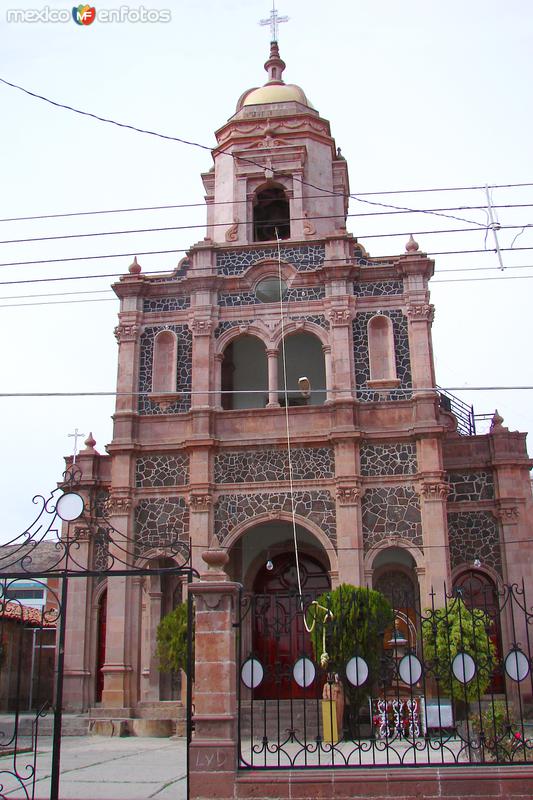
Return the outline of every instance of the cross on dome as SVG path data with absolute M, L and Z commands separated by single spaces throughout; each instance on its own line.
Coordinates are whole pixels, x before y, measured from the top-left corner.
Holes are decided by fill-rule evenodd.
M 284 23 L 289 20 L 289 16 L 279 16 L 276 8 L 275 7 L 275 0 L 273 0 L 272 5 L 272 9 L 270 13 L 269 18 L 260 20 L 259 23 L 262 26 L 270 25 L 271 35 L 271 42 L 278 42 L 278 26 L 280 23 Z

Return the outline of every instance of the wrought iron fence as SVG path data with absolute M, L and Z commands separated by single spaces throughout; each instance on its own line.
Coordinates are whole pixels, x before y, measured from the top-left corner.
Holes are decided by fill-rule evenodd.
M 152 565 L 141 566 L 136 544 L 115 528 L 103 508 L 96 513 L 95 502 L 86 502 L 77 492 L 81 474 L 75 465 L 65 473 L 61 489 L 54 489 L 47 497 L 38 495 L 33 499 L 39 510 L 35 520 L 25 531 L 0 548 L 0 757 L 0 798 L 9 795 L 34 797 L 39 773 L 39 737 L 52 736 L 51 760 L 43 769 L 51 775 L 49 800 L 57 800 L 59 796 L 60 764 L 63 706 L 64 658 L 67 630 L 66 616 L 70 585 L 75 581 L 91 581 L 92 589 L 105 580 L 108 586 L 115 579 L 169 575 L 189 583 L 195 573 L 190 564 L 190 545 L 171 530 L 167 530 L 166 545 L 157 549 L 164 566 Z M 187 684 L 187 743 L 191 737 L 191 682 Z M 188 669 L 192 663 L 192 643 L 189 638 L 187 657 Z M 23 599 L 41 602 L 40 608 L 26 606 Z M 192 628 L 192 602 L 188 601 L 188 622 Z M 84 546 L 90 548 L 91 557 L 84 556 Z M 39 596 L 27 597 L 25 590 Z M 69 523 L 62 531 L 62 522 Z
M 242 595 L 239 623 L 240 641 L 238 726 L 241 768 L 454 766 L 464 764 L 520 764 L 533 761 L 533 666 L 531 640 L 533 614 L 527 607 L 524 586 L 507 585 L 497 588 L 475 570 L 465 573 L 452 591 L 444 591 L 439 599 L 433 592 L 426 609 L 414 592 L 390 592 L 387 600 L 374 591 L 344 587 L 316 598 L 310 595 Z

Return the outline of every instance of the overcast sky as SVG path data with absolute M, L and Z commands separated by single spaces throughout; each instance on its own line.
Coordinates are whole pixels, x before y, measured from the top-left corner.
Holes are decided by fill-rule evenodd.
M 328 0 L 280 0 L 279 13 L 291 17 L 280 29 L 280 51 L 287 64 L 285 81 L 300 84 L 317 110 L 331 122 L 332 132 L 349 164 L 351 193 L 531 183 L 533 5 L 523 0 L 446 0 Z M 213 132 L 233 114 L 237 100 L 246 88 L 263 84 L 270 31 L 257 23 L 270 14 L 269 0 L 145 1 L 144 9 L 171 10 L 171 22 L 73 23 L 7 22 L 7 9 L 72 10 L 66 2 L 0 0 L 1 77 L 58 102 L 132 125 L 212 146 Z M 108 290 L 111 278 L 32 282 L 45 278 L 105 275 L 126 272 L 132 254 L 158 250 L 183 250 L 204 236 L 205 209 L 201 207 L 0 223 L 1 393 L 114 391 L 117 348 L 113 333 L 119 303 Z M 500 411 L 510 429 L 533 430 L 533 391 L 474 391 L 473 387 L 533 385 L 530 330 L 533 265 L 533 230 L 521 226 L 532 225 L 533 186 L 492 190 L 493 204 L 525 206 L 498 209 L 500 247 L 515 249 L 501 252 L 506 270 L 499 272 L 485 210 L 446 211 L 476 224 L 422 213 L 351 217 L 347 226 L 373 255 L 401 253 L 411 231 L 425 252 L 481 250 L 476 253 L 437 255 L 431 298 L 437 309 L 433 330 L 437 380 L 442 387 L 464 387 L 459 394 L 479 412 Z M 1 133 L 1 218 L 204 202 L 200 173 L 212 166 L 210 152 L 109 125 L 65 111 L 0 83 Z M 64 455 L 71 452 L 73 428 L 94 435 L 101 453 L 112 438 L 113 397 L 2 398 L 2 492 L 0 540 L 10 540 L 34 520 L 33 494 L 50 491 L 62 473 Z M 479 190 L 368 196 L 364 199 L 418 210 L 485 205 L 485 191 Z M 191 225 L 196 229 L 12 243 L 8 240 Z M 144 270 L 173 269 L 184 252 L 138 256 Z M 391 210 L 352 199 L 349 213 L 356 215 Z M 97 256 L 106 258 L 11 266 L 10 262 Z M 96 4 L 97 12 L 127 5 L 108 0 Z M 479 230 L 450 233 L 433 232 L 465 227 Z

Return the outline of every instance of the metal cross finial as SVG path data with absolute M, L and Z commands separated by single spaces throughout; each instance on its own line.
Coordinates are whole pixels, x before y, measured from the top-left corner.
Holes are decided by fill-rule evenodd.
M 86 435 L 84 434 L 79 432 L 77 428 L 76 427 L 74 433 L 70 434 L 68 434 L 68 438 L 69 437 L 75 438 L 74 439 L 73 465 L 74 464 L 76 463 L 76 458 L 78 450 L 77 445 L 77 439 L 82 437 Z
M 278 26 L 280 23 L 284 23 L 289 20 L 289 16 L 279 16 L 276 8 L 275 7 L 275 0 L 273 0 L 272 5 L 272 9 L 269 18 L 260 20 L 259 24 L 263 26 L 270 25 L 271 31 L 271 42 L 278 42 Z

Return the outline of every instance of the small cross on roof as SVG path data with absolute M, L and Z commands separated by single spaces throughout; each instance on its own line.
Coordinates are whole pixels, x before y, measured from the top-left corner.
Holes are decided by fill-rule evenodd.
M 272 5 L 272 9 L 269 18 L 260 20 L 259 24 L 263 26 L 270 25 L 271 33 L 271 42 L 278 42 L 278 26 L 280 23 L 284 23 L 289 20 L 289 16 L 279 16 L 276 8 L 275 7 L 275 0 L 273 0 Z

